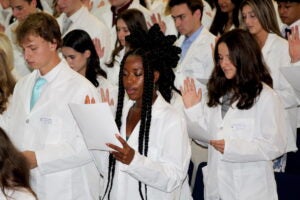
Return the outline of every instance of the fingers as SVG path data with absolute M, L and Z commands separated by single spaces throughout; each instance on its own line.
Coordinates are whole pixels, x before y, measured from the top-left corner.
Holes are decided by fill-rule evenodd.
M 158 22 L 161 23 L 162 22 L 161 17 L 161 16 L 158 12 L 157 17 L 158 15 Z
M 90 104 L 91 102 L 90 101 L 90 97 L 87 95 L 86 94 L 85 100 L 85 104 Z
M 87 95 L 86 95 L 84 103 L 87 104 L 95 104 L 96 102 L 94 97 L 91 98 Z
M 100 94 L 102 103 L 103 101 L 104 103 L 106 98 L 105 97 L 104 89 L 102 88 L 100 88 Z
M 185 93 L 189 92 L 194 91 L 196 90 L 195 83 L 193 78 L 188 77 L 184 80 L 184 84 L 183 93 Z
M 110 152 L 115 158 L 117 160 L 125 164 L 130 164 L 130 163 L 133 159 L 135 152 L 127 143 L 119 134 L 115 134 L 115 135 L 122 145 L 124 147 L 122 148 L 110 143 L 106 144 L 109 147 L 115 151 L 110 151 Z
M 212 145 L 215 149 L 223 154 L 224 152 L 225 144 L 225 140 L 223 139 L 221 140 L 212 140 L 210 141 L 210 145 Z

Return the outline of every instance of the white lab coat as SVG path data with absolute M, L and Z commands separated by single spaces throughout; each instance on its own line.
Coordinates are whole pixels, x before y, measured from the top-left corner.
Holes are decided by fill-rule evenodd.
M 291 65 L 290 63 L 291 61 L 289 54 L 288 43 L 286 40 L 273 33 L 269 33 L 266 41 L 262 49 L 262 53 L 266 64 L 269 68 L 273 81 L 273 88 L 279 95 L 282 99 L 283 104 L 288 113 L 287 119 L 289 123 L 288 139 L 287 152 L 292 151 L 297 151 L 296 142 L 297 115 L 297 106 L 299 103 L 296 95 L 292 87 L 288 82 L 280 71 L 280 67 L 287 67 Z
M 30 192 L 23 188 L 19 188 L 15 190 L 7 189 L 5 189 L 5 192 L 8 197 L 8 198 L 4 196 L 3 192 L 0 189 L 0 199 L 3 200 L 36 200 L 36 199 Z
M 160 93 L 152 107 L 152 115 L 151 126 L 149 135 L 148 154 L 147 158 L 138 153 L 138 140 L 140 121 L 136 126 L 127 142 L 135 151 L 134 157 L 129 166 L 116 161 L 115 176 L 111 193 L 111 200 L 140 200 L 138 180 L 142 181 L 142 189 L 147 183 L 147 195 L 149 200 L 155 200 L 159 199 L 170 200 L 175 200 L 180 198 L 180 192 L 188 192 L 181 189 L 182 184 L 187 175 L 188 167 L 191 155 L 191 150 L 186 128 L 185 122 L 181 115 L 164 100 Z M 129 101 L 125 106 L 123 111 L 121 133 L 122 137 L 126 138 L 126 120 L 129 109 L 133 105 L 134 101 Z M 107 177 L 107 159 L 108 155 L 102 155 L 102 162 L 99 156 L 97 166 L 102 169 L 104 177 Z M 100 153 L 93 155 L 101 156 Z M 104 186 L 107 187 L 105 182 Z
M 125 48 L 123 48 L 119 53 L 119 54 L 115 56 L 114 66 L 112 67 L 107 67 L 107 65 L 104 65 L 103 70 L 107 73 L 107 77 L 108 81 L 109 81 L 114 85 L 118 87 L 119 81 L 119 75 L 121 62 L 125 54 Z M 111 57 L 110 58 L 111 60 Z
M 41 200 L 91 200 L 98 199 L 99 191 L 99 175 L 88 151 L 85 145 L 79 129 L 68 107 L 68 103 L 84 103 L 85 96 L 88 95 L 98 100 L 99 96 L 94 86 L 86 79 L 76 72 L 71 69 L 63 59 L 55 68 L 59 70 L 53 81 L 46 84 L 40 97 L 30 112 L 31 91 L 35 83 L 38 71 L 36 70 L 19 81 L 15 88 L 11 105 L 8 111 L 9 117 L 7 127 L 8 133 L 16 147 L 22 151 L 29 150 L 35 152 L 38 166 L 31 170 L 31 182 L 33 189 Z
M 68 18 L 71 19 L 72 23 L 66 32 L 62 37 L 63 37 L 69 32 L 76 29 L 80 29 L 86 31 L 92 39 L 96 38 L 100 39 L 101 45 L 101 46 L 105 48 L 104 54 L 103 58 L 100 59 L 101 63 L 101 65 L 105 62 L 106 62 L 110 55 L 111 47 L 111 36 L 109 30 L 109 29 L 103 22 L 99 20 L 93 15 L 88 11 L 86 7 L 82 6 L 79 10 L 76 11 L 73 15 Z M 65 13 L 62 13 L 57 19 L 59 25 L 62 31 L 63 24 L 63 21 L 66 17 Z
M 272 160 L 280 156 L 285 152 L 286 144 L 286 125 L 283 114 L 285 111 L 278 95 L 268 86 L 264 85 L 262 91 L 255 104 L 249 110 L 238 110 L 235 103 L 231 106 L 223 119 L 221 116 L 221 106 L 212 107 L 208 107 L 205 100 L 190 108 L 185 110 L 189 132 L 198 135 L 197 139 L 209 143 L 209 140 L 216 140 L 225 139 L 225 144 L 224 154 L 222 154 L 209 144 L 208 149 L 208 166 L 204 168 L 205 200 L 253 200 L 277 200 L 276 184 L 274 177 Z
M 183 81 L 188 77 L 194 78 L 196 85 L 196 87 L 200 87 L 204 90 L 206 90 L 206 86 L 198 80 L 203 79 L 209 79 L 210 76 L 214 67 L 213 54 L 211 46 L 215 44 L 215 36 L 208 31 L 204 26 L 202 30 L 196 39 L 191 45 L 188 50 L 184 58 L 180 60 L 178 65 L 175 70 L 176 79 L 175 80 L 175 86 L 179 89 L 183 85 Z M 180 48 L 186 36 L 181 36 L 176 43 Z
M 99 93 L 100 96 L 101 94 L 101 89 L 105 90 L 104 91 L 108 90 L 109 91 L 110 99 L 111 97 L 114 101 L 114 104 L 116 104 L 118 95 L 118 87 L 113 85 L 112 83 L 111 85 L 111 82 L 102 76 L 98 76 L 97 79 L 99 83 L 99 87 L 98 85 L 97 90 Z

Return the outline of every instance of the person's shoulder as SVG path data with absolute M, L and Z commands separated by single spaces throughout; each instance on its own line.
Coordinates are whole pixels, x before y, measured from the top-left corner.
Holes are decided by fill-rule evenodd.
M 5 189 L 6 194 L 10 197 L 6 198 L 3 196 L 4 199 L 11 200 L 36 200 L 36 199 L 33 194 L 28 191 L 27 189 L 23 188 L 17 188 L 13 190 L 7 189 Z M 1 191 L 0 198 L 3 195 Z
M 154 104 L 153 105 L 153 115 L 159 118 L 164 118 L 164 120 L 168 120 L 174 121 L 174 119 L 176 119 L 180 120 L 181 116 L 179 112 L 169 103 L 163 98 L 161 94 L 158 94 L 158 96 Z
M 269 33 L 268 37 L 266 42 L 268 43 L 269 41 L 272 46 L 272 47 L 276 47 L 275 46 L 279 48 L 288 48 L 288 41 L 282 37 L 278 35 L 273 33 Z
M 275 90 L 269 86 L 267 84 L 263 83 L 263 87 L 261 92 L 260 95 L 260 99 L 268 101 L 278 99 L 280 98 Z
M 201 33 L 199 34 L 196 40 L 196 42 L 201 43 L 205 43 L 209 44 L 209 46 L 213 43 L 214 45 L 216 36 L 211 33 L 207 28 L 203 26 Z

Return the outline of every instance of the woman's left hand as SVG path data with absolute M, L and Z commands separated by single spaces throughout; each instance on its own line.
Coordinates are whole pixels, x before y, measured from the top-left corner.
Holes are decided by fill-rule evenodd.
M 221 140 L 210 140 L 210 145 L 212 145 L 215 149 L 223 154 L 224 152 L 225 144 L 225 140 L 223 139 Z
M 112 151 L 109 153 L 113 154 L 114 158 L 119 161 L 125 164 L 129 165 L 133 159 L 134 158 L 135 150 L 131 148 L 125 140 L 118 134 L 116 134 L 116 138 L 119 140 L 123 147 L 123 148 L 117 146 L 110 143 L 106 144 L 109 147 L 115 151 Z

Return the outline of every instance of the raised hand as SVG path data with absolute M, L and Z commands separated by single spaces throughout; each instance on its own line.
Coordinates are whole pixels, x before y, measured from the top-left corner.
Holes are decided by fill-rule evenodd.
M 119 161 L 125 164 L 129 165 L 133 159 L 134 157 L 135 152 L 122 137 L 118 134 L 116 134 L 116 138 L 119 140 L 122 145 L 122 148 L 117 146 L 110 143 L 106 144 L 109 147 L 115 151 L 112 151 L 109 153 L 113 154 L 114 158 Z
M 111 98 L 110 97 L 109 91 L 107 88 L 104 92 L 104 89 L 101 88 L 100 90 L 101 98 L 102 102 L 106 102 L 111 106 L 115 105 L 114 104 L 114 100 Z
M 147 24 L 150 28 L 153 24 L 158 24 L 162 32 L 165 33 L 166 31 L 166 23 L 161 19 L 161 15 L 158 13 L 156 14 L 152 14 L 151 17 L 151 22 L 147 22 Z
M 180 87 L 181 92 L 183 100 L 183 101 L 185 108 L 189 108 L 195 105 L 201 101 L 202 95 L 201 89 L 199 87 L 198 91 L 196 91 L 195 82 L 194 84 L 194 79 L 190 78 L 186 78 L 184 81 L 184 83 L 183 87 Z
M 104 55 L 105 48 L 101 46 L 101 42 L 99 38 L 94 38 L 93 41 L 94 46 L 96 50 L 98 57 L 101 59 Z
M 95 100 L 93 96 L 91 99 L 88 95 L 86 95 L 85 100 L 85 104 L 95 104 Z
M 289 52 L 291 59 L 291 63 L 294 63 L 300 61 L 300 42 L 299 27 L 297 26 L 294 27 L 292 27 L 291 32 L 291 34 L 288 33 Z

